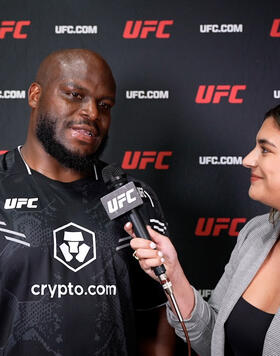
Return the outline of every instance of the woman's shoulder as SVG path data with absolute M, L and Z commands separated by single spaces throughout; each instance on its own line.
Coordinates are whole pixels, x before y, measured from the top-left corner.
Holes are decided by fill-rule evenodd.
M 273 224 L 271 223 L 269 218 L 270 214 L 268 213 L 260 215 L 254 217 L 248 221 L 244 227 L 244 228 L 248 229 L 263 228 L 264 226 L 269 227 L 273 227 Z
M 273 223 L 270 220 L 270 215 L 268 212 L 267 214 L 259 215 L 249 220 L 239 233 L 237 244 L 240 248 L 241 247 L 245 241 L 249 241 L 253 239 L 254 240 L 258 238 L 263 238 L 266 236 L 271 236 L 275 231 L 279 229 L 280 221 Z

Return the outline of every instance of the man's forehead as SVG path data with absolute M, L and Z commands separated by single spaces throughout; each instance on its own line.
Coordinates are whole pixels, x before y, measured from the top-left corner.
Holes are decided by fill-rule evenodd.
M 58 72 L 58 75 L 65 77 L 74 75 L 80 77 L 91 74 L 102 74 L 108 72 L 108 68 L 103 64 L 93 59 L 89 58 L 77 57 L 79 58 L 66 59 L 62 59 L 58 61 L 56 66 L 55 66 Z
M 115 86 L 114 80 L 110 68 L 104 59 L 94 52 L 87 50 L 67 50 L 55 52 L 46 58 L 42 63 L 37 74 L 37 81 L 41 84 L 46 84 L 57 83 L 57 81 L 68 80 L 87 80 L 103 82 L 113 87 Z
M 106 67 L 103 71 L 102 68 L 97 68 L 93 66 L 88 65 L 82 61 L 78 61 L 74 63 L 67 62 L 60 64 L 56 73 L 53 73 L 53 80 L 49 81 L 49 87 L 67 87 L 67 86 L 71 88 L 90 91 L 98 87 L 103 90 L 110 91 L 110 95 L 114 96 L 115 92 L 115 84 L 113 79 L 110 73 L 106 72 Z

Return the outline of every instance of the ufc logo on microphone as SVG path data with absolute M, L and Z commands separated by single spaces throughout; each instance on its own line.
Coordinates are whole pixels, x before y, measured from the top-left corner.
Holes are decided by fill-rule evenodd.
M 170 33 L 166 32 L 166 27 L 169 26 L 173 25 L 174 21 L 175 20 L 160 20 L 162 21 L 154 20 L 149 20 L 141 21 L 143 20 L 140 20 L 136 21 L 127 21 L 124 30 L 123 34 L 123 38 L 129 39 L 133 39 L 138 38 L 145 39 L 147 38 L 149 33 L 155 33 L 155 37 L 163 39 L 170 38 Z
M 239 225 L 245 223 L 247 219 L 245 218 L 215 218 L 217 219 L 210 217 L 212 218 L 199 218 L 197 224 L 195 231 L 195 235 L 198 236 L 218 236 L 220 235 L 222 231 L 228 231 L 228 235 L 231 236 L 237 236 L 240 230 Z
M 166 157 L 172 156 L 172 151 L 159 151 L 161 152 L 153 151 L 126 151 L 123 159 L 122 166 L 123 169 L 136 169 L 145 170 L 148 164 L 153 165 L 155 169 L 160 170 L 165 170 L 169 169 L 169 165 L 166 162 Z
M 133 198 L 132 193 L 136 191 L 133 189 L 131 189 L 123 193 L 109 201 L 108 202 L 108 209 L 109 213 L 113 213 L 120 209 L 124 208 L 124 204 L 130 204 L 137 200 L 136 199 L 135 195 Z
M 31 24 L 31 21 L 1 21 L 0 32 L 0 39 L 5 39 L 7 33 L 13 33 L 13 38 L 18 39 L 25 39 L 27 38 L 27 34 L 22 32 L 23 31 L 23 27 L 28 26 Z
M 271 30 L 270 35 L 272 37 L 280 37 L 280 19 L 274 19 Z
M 243 98 L 237 97 L 240 91 L 246 90 L 246 85 L 216 85 L 218 86 L 212 85 L 200 85 L 195 99 L 195 102 L 199 104 L 207 104 L 211 103 L 216 104 L 220 103 L 222 97 L 226 97 L 230 104 L 239 104 L 243 103 Z
M 101 198 L 101 202 L 107 213 L 108 217 L 112 220 L 126 213 L 136 207 L 143 204 L 143 201 L 139 193 L 137 188 L 133 182 L 129 182 Z

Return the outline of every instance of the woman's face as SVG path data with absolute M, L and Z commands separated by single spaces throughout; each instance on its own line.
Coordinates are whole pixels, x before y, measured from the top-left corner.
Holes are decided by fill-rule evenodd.
M 258 133 L 256 139 L 256 146 L 243 160 L 243 166 L 251 169 L 251 184 L 249 190 L 249 196 L 253 199 L 280 210 L 280 128 L 272 117 L 270 117 L 265 120 Z

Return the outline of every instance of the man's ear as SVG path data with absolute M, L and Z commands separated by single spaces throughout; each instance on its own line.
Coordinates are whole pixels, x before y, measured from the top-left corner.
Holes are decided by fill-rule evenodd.
M 37 108 L 42 91 L 42 89 L 39 83 L 35 82 L 33 82 L 30 86 L 28 92 L 28 102 L 30 107 L 34 109 Z

